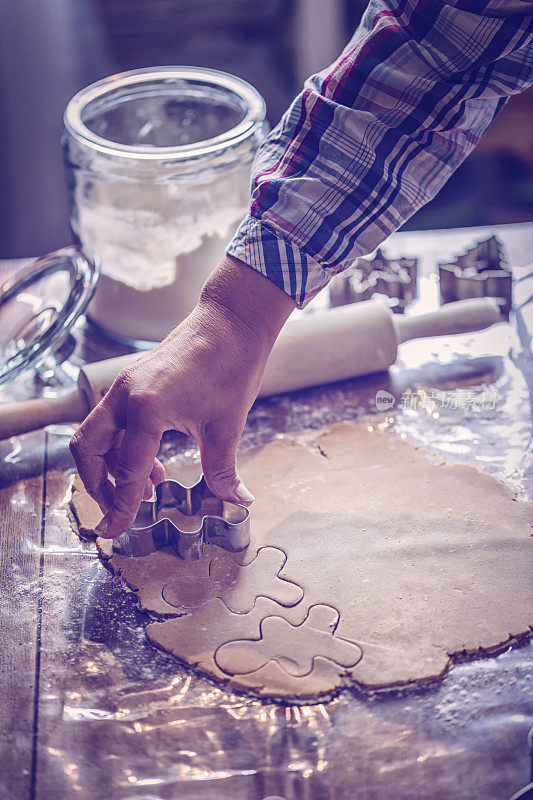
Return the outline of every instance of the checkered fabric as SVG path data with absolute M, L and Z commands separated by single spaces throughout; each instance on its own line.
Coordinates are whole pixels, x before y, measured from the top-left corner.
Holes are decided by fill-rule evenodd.
M 349 267 L 359 256 L 368 254 L 434 196 L 479 141 L 510 95 L 526 89 L 533 81 L 533 3 L 526 0 L 453 0 L 371 0 L 357 31 L 334 65 L 311 77 L 258 152 L 253 166 L 251 208 L 228 247 L 228 252 L 262 273 L 303 306 L 337 273 Z

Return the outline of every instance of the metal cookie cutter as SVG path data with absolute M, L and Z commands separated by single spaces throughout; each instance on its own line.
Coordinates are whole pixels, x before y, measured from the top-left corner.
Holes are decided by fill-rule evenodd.
M 209 489 L 203 475 L 193 486 L 187 487 L 175 480 L 169 479 L 158 484 L 155 489 L 156 499 L 142 502 L 135 521 L 129 529 L 114 540 L 113 548 L 117 553 L 127 556 L 145 556 L 165 546 L 170 546 L 178 556 L 187 561 L 193 561 L 202 557 L 205 544 L 215 544 L 231 552 L 236 552 L 246 549 L 250 542 L 250 512 L 245 506 L 217 499 Z
M 389 304 L 392 310 L 397 313 L 403 313 L 407 305 L 417 297 L 417 281 L 418 259 L 412 258 L 387 259 L 379 248 L 372 260 L 361 258 L 356 261 L 355 265 L 342 273 L 333 277 L 329 284 L 330 300 L 330 305 L 334 307 L 370 299 L 377 294 L 384 295 L 389 298 Z
M 439 263 L 440 292 L 443 304 L 458 300 L 479 297 L 496 297 L 500 302 L 502 314 L 508 318 L 512 305 L 512 272 L 505 263 L 502 246 L 496 237 L 492 236 L 467 250 L 452 263 Z

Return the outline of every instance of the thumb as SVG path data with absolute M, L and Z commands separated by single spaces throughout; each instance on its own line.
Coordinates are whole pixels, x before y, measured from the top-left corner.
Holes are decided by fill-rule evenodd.
M 236 467 L 236 452 L 239 436 L 213 430 L 208 430 L 202 437 L 199 443 L 203 473 L 209 489 L 220 499 L 247 505 L 254 501 L 254 497 L 246 488 L 238 475 Z

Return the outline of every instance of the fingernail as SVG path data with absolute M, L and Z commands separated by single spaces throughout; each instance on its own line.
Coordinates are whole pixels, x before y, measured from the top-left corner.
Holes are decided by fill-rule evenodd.
M 98 524 L 95 528 L 95 533 L 103 537 L 105 537 L 109 529 L 110 521 L 107 513 Z
M 241 481 L 236 488 L 235 493 L 237 497 L 239 502 L 246 504 L 253 502 L 255 498 L 247 489 Z
M 151 481 L 148 481 L 145 487 L 143 494 L 143 498 L 146 502 L 147 501 L 151 499 L 153 495 L 153 491 L 154 487 Z

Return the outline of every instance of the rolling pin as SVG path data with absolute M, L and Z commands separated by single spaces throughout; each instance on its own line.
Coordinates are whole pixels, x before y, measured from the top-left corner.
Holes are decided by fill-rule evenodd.
M 497 301 L 491 298 L 477 298 L 450 303 L 434 312 L 410 317 L 396 317 L 384 303 L 373 300 L 303 315 L 284 326 L 269 357 L 259 393 L 260 397 L 287 392 L 386 370 L 396 361 L 398 345 L 407 340 L 475 331 L 486 328 L 502 319 Z M 107 392 L 118 373 L 136 360 L 140 354 L 135 353 L 85 365 L 80 368 L 76 385 L 59 396 L 0 404 L 0 440 L 51 424 L 81 421 Z

